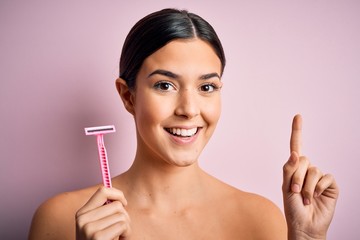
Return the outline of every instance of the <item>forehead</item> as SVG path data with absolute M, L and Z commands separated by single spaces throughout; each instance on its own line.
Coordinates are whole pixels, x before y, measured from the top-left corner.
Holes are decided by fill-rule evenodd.
M 180 40 L 175 40 L 170 42 L 145 59 L 145 60 L 140 70 L 139 75 L 148 73 L 158 69 L 162 69 L 171 71 L 181 75 L 188 75 L 192 74 L 199 75 L 206 74 L 210 72 L 217 72 L 220 76 L 221 68 L 221 62 L 210 44 L 200 39 L 182 39 Z

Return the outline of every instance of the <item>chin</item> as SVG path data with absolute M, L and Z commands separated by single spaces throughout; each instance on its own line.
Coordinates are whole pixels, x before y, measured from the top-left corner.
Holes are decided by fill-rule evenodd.
M 197 159 L 184 159 L 186 160 L 176 161 L 170 161 L 169 164 L 179 167 L 186 167 L 191 166 L 196 163 L 197 163 Z
M 192 162 L 184 162 L 180 164 L 176 165 L 179 167 L 187 167 L 191 166 L 196 162 L 194 161 Z

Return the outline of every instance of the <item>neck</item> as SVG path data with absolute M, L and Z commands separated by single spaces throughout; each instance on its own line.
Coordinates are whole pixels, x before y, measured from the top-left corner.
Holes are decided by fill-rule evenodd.
M 122 176 L 125 184 L 122 187 L 126 197 L 129 202 L 137 203 L 139 207 L 148 208 L 152 208 L 156 207 L 167 208 L 181 207 L 190 204 L 197 200 L 200 200 L 203 195 L 204 184 L 203 177 L 207 175 L 202 171 L 196 162 L 189 166 L 183 167 L 175 166 L 160 160 L 157 161 L 143 158 L 137 156 L 129 170 Z

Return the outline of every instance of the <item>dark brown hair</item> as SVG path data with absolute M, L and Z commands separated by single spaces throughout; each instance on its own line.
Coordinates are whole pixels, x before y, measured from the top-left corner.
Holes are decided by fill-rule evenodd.
M 150 14 L 146 16 L 137 22 L 130 31 L 125 40 L 120 59 L 120 77 L 125 80 L 129 88 L 132 89 L 136 86 L 136 79 L 139 69 L 146 58 L 172 40 L 198 38 L 209 43 L 213 48 L 220 60 L 222 65 L 221 74 L 223 73 L 226 61 L 222 45 L 214 29 L 206 20 L 195 14 L 187 11 L 167 8 Z

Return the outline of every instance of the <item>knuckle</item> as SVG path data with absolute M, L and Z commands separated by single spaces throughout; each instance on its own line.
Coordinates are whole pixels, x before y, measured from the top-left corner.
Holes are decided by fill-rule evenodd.
M 283 165 L 283 173 L 287 173 L 287 172 L 291 171 L 292 167 L 288 164 L 287 163 Z
M 96 232 L 92 235 L 90 239 L 93 240 L 99 240 L 103 239 L 102 234 L 103 233 L 99 231 L 97 232 Z
M 111 203 L 112 205 L 118 212 L 122 212 L 123 208 L 123 204 L 119 201 L 114 201 Z
M 89 223 L 85 223 L 82 228 L 85 233 L 89 233 L 91 228 L 91 224 Z
M 308 170 L 308 172 L 314 175 L 318 176 L 322 175 L 322 173 L 320 169 L 316 167 L 310 167 Z
M 85 206 L 82 207 L 75 212 L 75 219 L 81 218 L 84 214 L 86 214 Z
M 318 193 L 323 191 L 323 187 L 321 183 L 318 183 L 315 188 L 315 192 L 317 192 Z
M 283 172 L 286 172 L 287 168 L 287 164 L 284 164 L 282 170 L 283 168 Z
M 82 209 L 78 209 L 80 210 L 76 211 L 75 215 L 75 219 L 79 219 L 81 217 L 82 213 Z
M 325 176 L 331 180 L 329 181 L 335 181 L 335 179 L 333 175 L 331 174 L 326 174 Z
M 309 165 L 310 163 L 309 158 L 306 156 L 301 156 L 300 158 L 300 162 L 304 164 Z
M 295 184 L 299 184 L 301 186 L 303 181 L 301 177 L 297 175 L 294 175 L 292 179 L 292 183 Z
M 310 189 L 304 188 L 303 191 L 303 196 L 310 198 L 312 195 L 312 191 Z
M 120 189 L 119 192 L 121 198 L 125 198 L 125 195 L 124 194 Z
M 125 224 L 128 224 L 129 223 L 129 219 L 127 215 L 123 213 L 119 213 L 117 217 L 119 222 L 121 222 Z
M 92 224 L 90 223 L 86 223 L 82 228 L 82 232 L 83 232 L 87 239 L 93 239 L 93 238 L 96 233 L 92 234 L 91 228 L 92 230 Z
M 101 186 L 98 191 L 100 192 L 98 193 L 105 194 L 106 194 L 108 190 L 108 188 L 104 186 Z
M 76 218 L 76 225 L 81 228 L 85 226 L 83 225 L 86 225 L 86 223 L 83 216 L 79 216 L 77 217 Z
M 119 235 L 124 235 L 122 234 L 129 235 L 131 231 L 131 229 L 130 224 L 127 222 L 119 222 L 115 224 L 114 225 L 119 232 Z
M 121 213 L 117 212 L 119 213 L 114 213 L 113 216 L 112 216 L 115 222 L 118 223 L 124 222 L 125 218 L 122 213 Z

